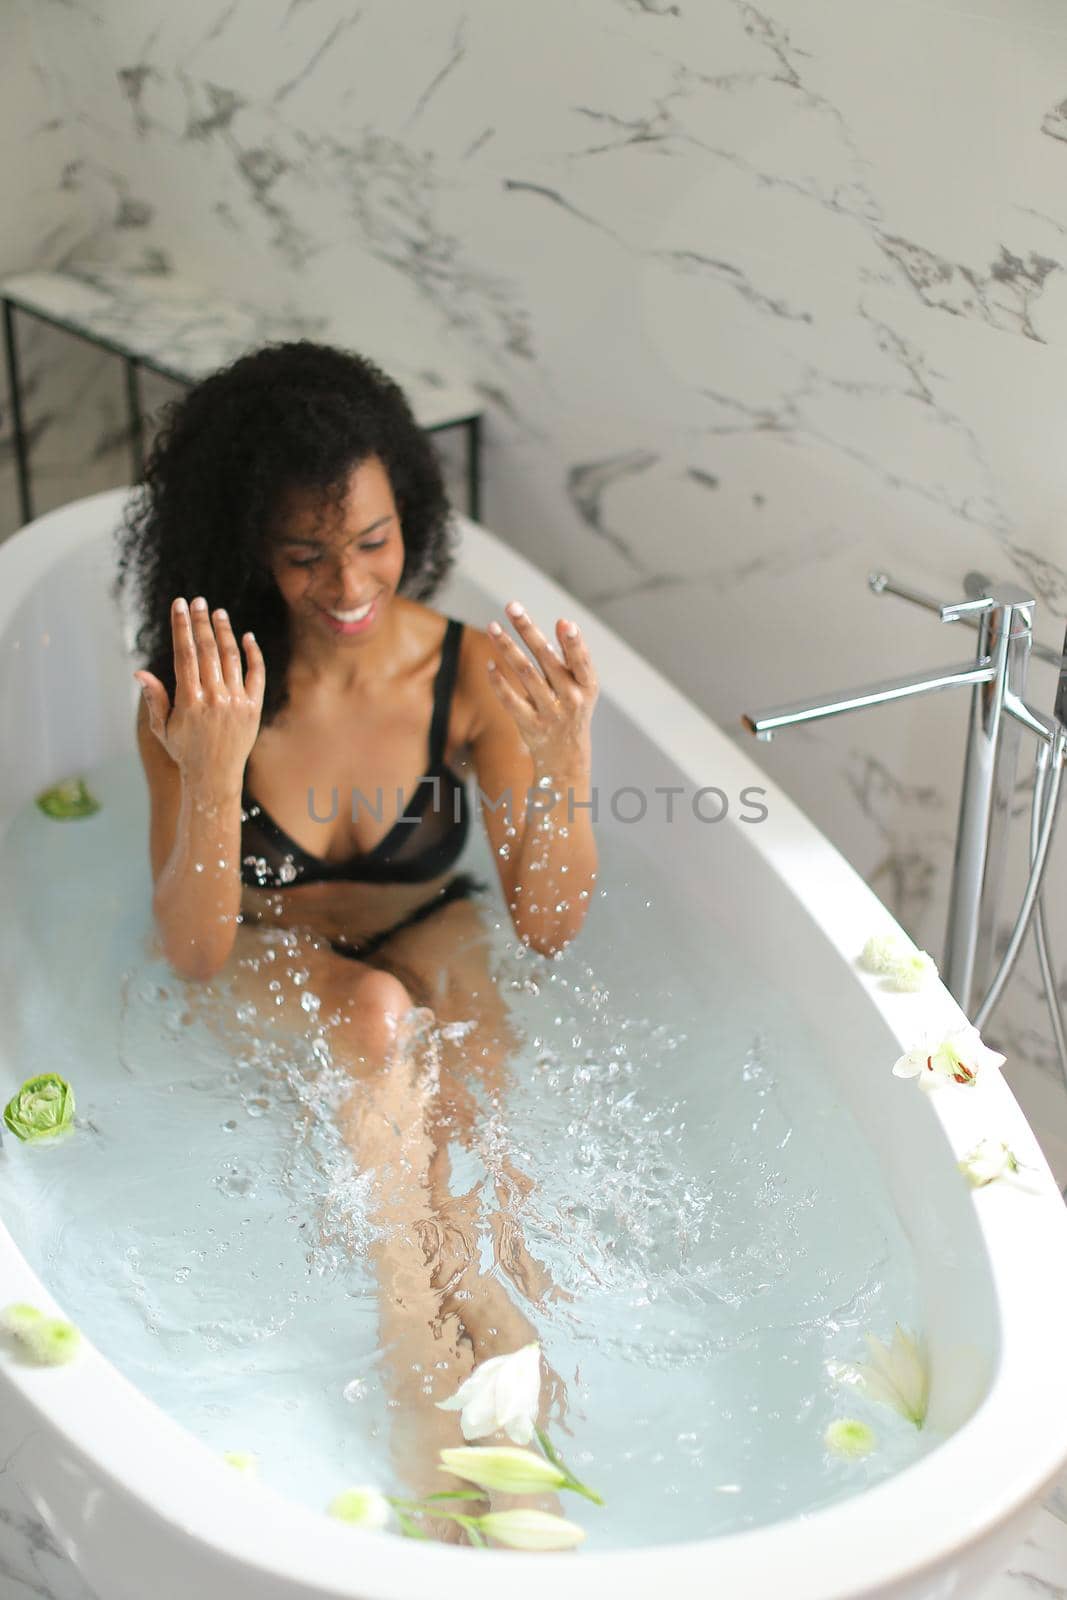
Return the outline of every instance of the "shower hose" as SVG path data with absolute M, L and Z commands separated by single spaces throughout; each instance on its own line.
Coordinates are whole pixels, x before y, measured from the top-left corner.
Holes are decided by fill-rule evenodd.
M 1064 762 L 1067 758 L 1067 725 L 1061 715 L 1061 702 L 1067 697 L 1061 689 L 1050 742 L 1039 744 L 1031 809 L 1029 847 L 1030 871 L 1017 917 L 1006 948 L 989 990 L 973 1019 L 975 1027 L 982 1029 L 997 1004 L 1005 984 L 1015 965 L 1027 932 L 1032 920 L 1040 972 L 1062 1075 L 1067 1088 L 1067 1034 L 1051 959 L 1041 891 L 1057 816 Z

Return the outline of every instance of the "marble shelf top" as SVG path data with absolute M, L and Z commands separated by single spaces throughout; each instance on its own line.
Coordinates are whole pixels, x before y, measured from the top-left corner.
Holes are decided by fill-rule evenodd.
M 327 318 L 273 312 L 224 297 L 183 277 L 95 265 L 73 267 L 61 272 L 31 272 L 0 279 L 0 297 L 75 334 L 90 339 L 177 382 L 193 383 L 263 343 L 303 338 L 331 341 L 331 329 Z M 480 396 L 468 384 L 371 356 L 401 385 L 422 428 L 447 427 L 481 415 L 484 408 Z

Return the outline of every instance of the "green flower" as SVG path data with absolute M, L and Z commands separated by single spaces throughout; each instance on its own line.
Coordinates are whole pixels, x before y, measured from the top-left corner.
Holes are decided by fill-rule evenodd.
M 47 1316 L 36 1308 L 26 1303 L 13 1303 L 0 1312 L 0 1324 L 19 1339 L 38 1363 L 53 1365 L 64 1364 L 72 1359 L 80 1347 L 81 1335 L 74 1325 L 61 1319 Z
M 824 1440 L 827 1448 L 836 1454 L 851 1459 L 858 1459 L 868 1454 L 875 1447 L 876 1437 L 872 1429 L 861 1421 L 854 1419 L 843 1419 L 831 1423 L 826 1430 Z
M 56 1365 L 65 1363 L 73 1359 L 80 1347 L 81 1337 L 79 1330 L 71 1323 L 55 1318 L 44 1317 L 22 1336 L 35 1359 L 42 1364 Z
M 89 816 L 100 810 L 100 804 L 90 795 L 83 778 L 69 778 L 36 796 L 36 805 L 46 815 L 56 820 L 70 820 Z
M 27 1303 L 12 1303 L 0 1311 L 0 1325 L 7 1331 L 20 1339 L 24 1338 L 30 1328 L 44 1320 L 44 1314 L 36 1307 Z
M 73 1125 L 75 1105 L 73 1093 L 68 1083 L 56 1074 L 48 1073 L 26 1081 L 8 1103 L 4 1112 L 4 1123 L 19 1140 L 32 1141 L 54 1137 L 69 1130 Z
M 343 1491 L 332 1500 L 327 1508 L 328 1514 L 351 1525 L 369 1529 L 379 1529 L 385 1526 L 391 1515 L 389 1502 L 377 1489 L 367 1486 L 359 1486 Z

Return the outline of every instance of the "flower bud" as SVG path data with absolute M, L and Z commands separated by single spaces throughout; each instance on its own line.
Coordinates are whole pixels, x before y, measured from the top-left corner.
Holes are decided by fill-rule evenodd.
M 531 1508 L 518 1508 L 513 1510 L 487 1513 L 477 1519 L 478 1528 L 485 1534 L 501 1543 L 513 1548 L 533 1551 L 571 1549 L 586 1537 L 584 1529 L 559 1516 Z
M 561 1489 L 568 1486 L 569 1478 L 550 1462 L 530 1451 L 507 1447 L 458 1447 L 442 1449 L 440 1453 L 443 1469 L 482 1488 L 518 1494 Z

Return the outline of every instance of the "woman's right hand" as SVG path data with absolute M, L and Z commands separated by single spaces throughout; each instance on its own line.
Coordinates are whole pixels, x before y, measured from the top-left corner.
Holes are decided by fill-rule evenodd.
M 251 632 L 243 637 L 248 675 L 243 674 L 240 653 L 226 612 L 218 609 L 211 616 L 204 598 L 198 597 L 189 609 L 183 597 L 173 601 L 171 619 L 176 682 L 173 707 L 161 680 L 145 670 L 135 673 L 146 699 L 151 729 L 188 782 L 238 786 L 259 731 L 265 685 L 264 658 Z

